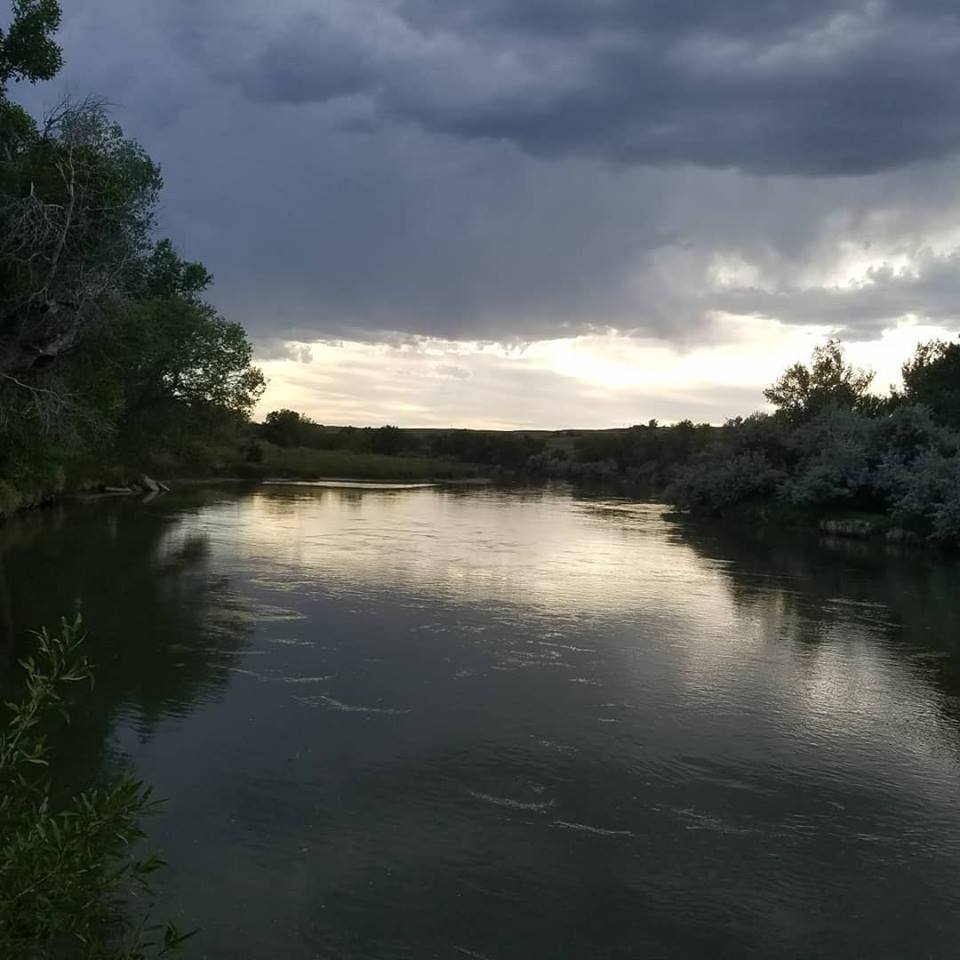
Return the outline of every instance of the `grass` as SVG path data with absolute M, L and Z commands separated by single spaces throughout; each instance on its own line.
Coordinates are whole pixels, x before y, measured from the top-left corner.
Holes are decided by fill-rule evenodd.
M 226 467 L 226 472 L 234 471 L 245 477 L 255 478 L 278 477 L 297 479 L 343 479 L 397 481 L 442 480 L 463 479 L 474 475 L 475 471 L 466 465 L 437 459 L 391 456 L 343 451 L 328 451 L 305 448 L 280 448 L 268 443 L 260 443 L 263 455 L 261 463 L 243 463 Z
M 161 480 L 235 478 L 258 480 L 273 478 L 306 480 L 327 479 L 411 482 L 467 479 L 477 475 L 476 467 L 443 459 L 396 456 L 305 448 L 281 448 L 259 440 L 262 459 L 256 464 L 243 459 L 248 446 L 198 446 L 194 456 L 174 455 L 161 449 L 153 452 L 149 463 L 131 457 L 125 462 L 109 458 L 78 460 L 70 465 L 68 477 L 59 466 L 24 478 L 0 478 L 0 522 L 20 510 L 54 500 L 65 491 L 73 493 L 98 490 L 105 486 L 126 486 L 146 473 Z

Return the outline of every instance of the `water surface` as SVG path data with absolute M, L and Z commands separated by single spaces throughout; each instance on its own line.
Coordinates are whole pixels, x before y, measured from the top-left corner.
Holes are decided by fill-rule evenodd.
M 196 491 L 153 501 L 77 504 L 25 516 L 0 527 L 0 670 L 29 646 L 28 629 L 80 608 L 100 671 L 93 701 L 71 730 L 62 776 L 79 782 L 126 764 L 170 801 L 148 829 L 171 866 L 163 878 L 159 913 L 201 930 L 186 956 L 217 958 L 285 958 L 547 960 L 710 957 L 949 958 L 960 943 L 960 603 L 957 566 L 925 556 L 801 538 L 680 527 L 657 505 L 578 495 L 568 490 L 347 489 L 270 485 L 253 491 Z

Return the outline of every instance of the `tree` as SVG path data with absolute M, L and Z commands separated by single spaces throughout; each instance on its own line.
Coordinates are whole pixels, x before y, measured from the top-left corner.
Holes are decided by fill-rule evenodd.
M 106 376 L 111 370 L 122 384 L 123 408 L 120 420 L 122 446 L 131 451 L 152 447 L 162 438 L 201 441 L 247 417 L 266 384 L 261 370 L 253 365 L 253 349 L 241 325 L 226 319 L 201 296 L 213 279 L 203 264 L 182 259 L 169 239 L 157 243 L 130 271 L 130 292 L 118 307 L 115 320 L 102 338 L 100 368 Z
M 127 403 L 131 418 L 146 408 L 175 403 L 190 407 L 211 405 L 232 413 L 247 414 L 266 386 L 262 372 L 252 365 L 252 347 L 241 325 L 227 320 L 208 304 L 179 296 L 130 305 L 126 322 L 125 343 L 121 350 L 127 357 Z
M 39 129 L 32 121 L 19 125 L 0 167 L 0 431 L 15 439 L 18 431 L 25 436 L 16 455 L 23 461 L 35 437 L 81 447 L 105 439 L 119 426 L 129 431 L 148 428 L 155 437 L 160 419 L 190 409 L 195 423 L 200 410 L 245 416 L 264 388 L 263 374 L 252 364 L 252 348 L 241 326 L 224 318 L 201 298 L 213 279 L 202 264 L 181 258 L 169 239 L 153 243 L 154 212 L 162 182 L 159 170 L 139 145 L 126 138 L 98 100 L 60 106 Z
M 214 279 L 202 263 L 183 260 L 169 239 L 163 239 L 156 244 L 148 256 L 139 264 L 140 274 L 132 292 L 148 299 L 169 299 L 178 297 L 195 302 L 199 300 L 199 295 L 208 289 Z
M 922 404 L 928 408 L 939 423 L 960 429 L 960 344 L 935 340 L 918 345 L 912 359 L 903 364 L 904 399 L 911 403 Z
M 313 420 L 299 412 L 284 408 L 278 411 L 271 411 L 265 417 L 262 429 L 262 437 L 269 442 L 281 447 L 294 447 L 307 445 L 312 435 L 316 433 L 317 426 Z
M 39 124 L 5 96 L 10 81 L 49 79 L 60 68 L 60 50 L 52 39 L 60 21 L 60 5 L 54 0 L 15 0 L 10 26 L 0 33 L 0 473 L 14 490 L 38 491 L 35 500 L 52 491 L 48 476 L 61 477 L 69 460 L 152 460 L 154 451 L 167 463 L 173 450 L 210 448 L 216 430 L 232 440 L 265 386 L 263 375 L 252 363 L 252 347 L 242 327 L 224 318 L 203 297 L 213 278 L 202 264 L 182 258 L 169 240 L 154 241 L 155 211 L 162 183 L 159 168 L 139 145 L 126 137 L 99 100 L 65 101 Z M 157 440 L 169 440 L 173 446 L 157 450 Z
M 6 87 L 10 81 L 26 80 L 33 82 L 52 79 L 62 66 L 62 51 L 52 38 L 59 27 L 61 19 L 60 4 L 55 0 L 14 0 L 12 21 L 5 32 L 0 29 L 0 97 L 4 94 Z
M 43 128 L 23 128 L 18 142 L 8 146 L 9 161 L 0 164 L 0 377 L 23 382 L 24 374 L 56 364 L 59 357 L 76 348 L 95 325 L 107 315 L 111 299 L 125 294 L 149 249 L 156 203 L 162 183 L 159 170 L 139 145 L 125 138 L 120 127 L 109 119 L 101 102 L 91 99 L 78 104 L 65 104 L 46 120 Z
M 810 366 L 798 363 L 788 368 L 776 382 L 764 391 L 765 398 L 776 407 L 779 415 L 792 422 L 808 420 L 827 408 L 860 409 L 869 401 L 868 391 L 874 377 L 873 371 L 858 369 L 846 363 L 842 346 L 839 341 L 833 339 L 814 349 Z

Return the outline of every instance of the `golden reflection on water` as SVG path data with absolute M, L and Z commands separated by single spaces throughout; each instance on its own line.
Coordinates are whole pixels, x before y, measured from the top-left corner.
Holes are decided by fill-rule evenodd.
M 268 490 L 262 491 L 236 505 L 225 505 L 237 522 L 218 530 L 219 546 L 227 556 L 243 556 L 247 562 L 262 560 L 266 566 L 321 584 L 426 594 L 471 603 L 510 603 L 573 616 L 613 615 L 654 598 L 660 610 L 695 622 L 735 614 L 718 565 L 699 556 L 693 549 L 670 539 L 662 505 L 639 504 L 612 511 L 598 511 L 591 505 L 571 508 L 569 500 L 544 493 L 452 492 L 433 490 L 373 493 L 356 490 Z

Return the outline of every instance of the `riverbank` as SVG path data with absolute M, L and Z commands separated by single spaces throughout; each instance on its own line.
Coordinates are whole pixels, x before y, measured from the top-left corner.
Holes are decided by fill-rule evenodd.
M 258 482 L 272 479 L 291 480 L 346 480 L 392 482 L 482 482 L 474 466 L 433 458 L 421 458 L 295 448 L 282 448 L 265 443 L 259 445 L 260 459 L 254 462 L 231 450 L 214 451 L 208 463 L 181 464 L 171 460 L 146 460 L 134 464 L 102 463 L 78 463 L 52 468 L 42 475 L 34 475 L 25 481 L 0 479 L 0 520 L 24 510 L 34 509 L 70 496 L 120 495 L 152 492 L 149 485 L 144 483 L 145 476 L 170 485 L 227 481 Z
M 924 531 L 897 521 L 888 514 L 860 511 L 810 511 L 798 509 L 773 501 L 737 505 L 712 515 L 673 507 L 671 517 L 696 523 L 708 521 L 730 529 L 765 529 L 808 534 L 815 533 L 834 539 L 860 542 L 865 545 L 906 547 L 946 553 L 956 553 L 953 545 L 930 537 Z
M 461 479 L 476 476 L 476 469 L 466 464 L 435 458 L 402 456 L 334 450 L 320 450 L 300 447 L 284 448 L 261 442 L 258 446 L 259 460 L 253 461 L 248 459 L 221 465 L 217 472 L 250 479 L 266 479 L 276 477 L 307 480 L 320 479 L 335 479 L 419 481 Z

